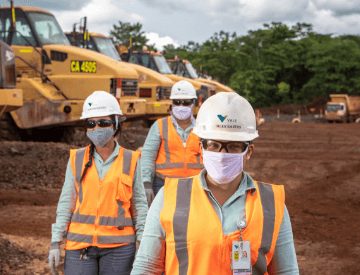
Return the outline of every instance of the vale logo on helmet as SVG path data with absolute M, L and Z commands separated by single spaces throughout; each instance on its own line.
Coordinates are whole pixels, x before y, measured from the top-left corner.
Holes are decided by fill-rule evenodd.
M 89 103 L 91 102 L 88 103 L 90 107 L 91 107 L 93 103 Z
M 227 122 L 232 122 L 236 123 L 238 121 L 235 119 L 230 119 L 230 118 L 226 119 L 228 117 L 228 116 L 217 115 L 221 122 L 224 122 L 225 120 L 225 118 Z
M 217 114 L 217 116 L 221 122 L 222 123 L 225 121 L 227 124 L 219 124 L 215 126 L 218 128 L 230 128 L 241 129 L 241 125 L 231 125 L 231 124 L 229 125 L 228 123 L 237 123 L 237 119 L 234 119 L 228 118 L 227 114 L 226 116 L 224 116 L 219 114 L 218 116 Z

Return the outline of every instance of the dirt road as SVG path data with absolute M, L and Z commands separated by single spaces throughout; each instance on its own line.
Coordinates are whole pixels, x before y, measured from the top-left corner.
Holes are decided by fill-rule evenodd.
M 285 185 L 286 203 L 292 223 L 300 274 L 358 274 L 357 262 L 360 257 L 359 233 L 360 221 L 360 139 L 360 124 L 309 124 L 269 123 L 262 125 L 259 129 L 260 138 L 255 141 L 255 152 L 244 169 L 255 179 L 264 182 Z M 51 143 L 40 143 L 2 142 L 0 150 L 0 252 L 0 274 L 49 274 L 46 261 L 51 235 L 51 224 L 56 220 L 56 206 L 61 190 L 69 149 L 77 146 Z

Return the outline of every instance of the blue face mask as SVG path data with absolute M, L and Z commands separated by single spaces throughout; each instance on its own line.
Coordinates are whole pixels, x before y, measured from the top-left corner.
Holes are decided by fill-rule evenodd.
M 99 128 L 101 129 L 96 129 L 92 131 L 86 133 L 87 137 L 93 142 L 95 146 L 102 147 L 104 147 L 111 139 L 114 134 L 115 133 L 113 128 L 109 128 L 103 129 Z

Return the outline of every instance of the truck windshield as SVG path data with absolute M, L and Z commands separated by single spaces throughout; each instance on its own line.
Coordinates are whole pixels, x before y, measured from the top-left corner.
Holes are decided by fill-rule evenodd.
M 190 77 L 194 79 L 197 78 L 198 78 L 198 76 L 195 70 L 190 62 L 185 64 L 187 70 L 190 75 Z
M 121 58 L 115 48 L 113 44 L 109 38 L 98 37 L 92 36 L 92 38 L 98 49 L 100 53 L 101 53 L 116 60 L 121 61 Z
M 42 45 L 52 44 L 56 44 L 71 45 L 59 25 L 54 16 L 50 14 L 38 12 L 26 12 L 34 29 L 37 37 Z
M 331 104 L 333 105 L 328 105 L 326 106 L 326 110 L 329 112 L 336 112 L 340 110 L 344 110 L 344 106 L 339 104 Z
M 154 60 L 159 71 L 164 74 L 172 74 L 172 72 L 164 57 L 165 56 L 155 55 L 153 56 Z

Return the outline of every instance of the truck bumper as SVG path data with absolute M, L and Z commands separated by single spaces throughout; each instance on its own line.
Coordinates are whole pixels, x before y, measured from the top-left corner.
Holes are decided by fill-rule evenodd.
M 81 124 L 80 119 L 82 111 L 84 100 L 47 100 L 37 101 L 34 100 L 30 101 L 24 102 L 22 107 L 10 113 L 15 122 L 18 127 L 22 129 L 26 129 L 38 127 L 46 127 L 60 125 L 72 125 Z

